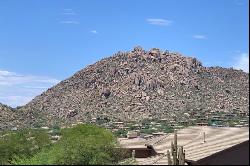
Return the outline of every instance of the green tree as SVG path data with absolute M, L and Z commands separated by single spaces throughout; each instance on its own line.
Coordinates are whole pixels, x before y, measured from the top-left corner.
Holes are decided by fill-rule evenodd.
M 1 134 L 0 143 L 0 164 L 9 164 L 10 161 L 15 157 L 23 158 L 25 157 L 27 158 L 31 156 L 43 148 L 50 145 L 50 142 L 48 134 L 44 131 L 43 130 L 39 130 L 23 129 L 25 130 L 17 131 L 11 131 L 5 132 Z
M 78 125 L 73 128 L 67 128 L 61 130 L 62 138 L 61 140 L 54 144 L 49 148 L 45 148 L 31 158 L 29 159 L 17 158 L 11 163 L 19 165 L 19 164 L 24 165 L 47 165 L 51 164 L 70 165 L 96 165 L 113 164 L 118 163 L 122 156 L 121 151 L 117 148 L 117 144 L 116 139 L 111 132 L 103 128 L 101 128 L 91 125 Z

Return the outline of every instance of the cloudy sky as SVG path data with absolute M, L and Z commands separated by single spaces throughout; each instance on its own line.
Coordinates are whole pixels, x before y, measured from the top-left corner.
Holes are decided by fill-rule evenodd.
M 0 103 L 4 103 L 14 107 L 28 103 L 35 96 L 64 79 L 69 77 L 77 71 L 86 66 L 115 53 L 120 50 L 125 51 L 131 50 L 135 45 L 139 45 L 143 47 L 147 50 L 153 47 L 157 47 L 164 50 L 177 51 L 185 55 L 196 57 L 206 66 L 213 66 L 232 67 L 248 71 L 249 65 L 249 37 L 249 16 L 248 0 L 130 0 L 76 0 L 72 1 L 66 0 L 24 0 L 20 1 L 16 0 L 0 0 Z

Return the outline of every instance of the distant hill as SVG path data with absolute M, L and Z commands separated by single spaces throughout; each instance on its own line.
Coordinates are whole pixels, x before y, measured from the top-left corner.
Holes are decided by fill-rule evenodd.
M 241 111 L 245 112 L 249 111 L 249 74 L 239 70 L 230 69 L 218 67 L 204 67 L 196 58 L 186 57 L 178 53 L 166 51 L 162 51 L 156 48 L 146 51 L 139 47 L 135 47 L 131 52 L 119 52 L 112 56 L 101 60 L 79 71 L 71 77 L 61 82 L 35 98 L 29 103 L 18 110 L 22 115 L 25 124 L 29 126 L 40 125 L 52 125 L 56 123 L 73 123 L 79 120 L 84 121 L 88 121 L 92 118 L 104 118 L 112 120 L 121 120 L 125 121 L 134 120 L 140 120 L 146 118 L 156 118 L 160 119 L 167 118 L 174 118 L 178 120 L 184 120 L 187 118 L 182 114 L 190 111 L 207 112 L 211 111 L 226 112 L 237 112 Z
M 21 118 L 17 115 L 15 110 L 8 106 L 0 103 L 0 131 L 4 129 L 9 129 L 14 127 L 18 127 L 19 125 L 19 120 L 17 119 Z

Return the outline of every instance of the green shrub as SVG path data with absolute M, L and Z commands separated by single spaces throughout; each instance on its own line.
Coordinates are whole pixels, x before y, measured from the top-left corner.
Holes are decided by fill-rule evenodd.
M 11 131 L 5 132 L 1 134 L 0 143 L 0 164 L 8 164 L 14 157 L 17 158 L 17 157 L 22 158 L 26 157 L 27 158 L 29 157 L 43 148 L 50 145 L 50 142 L 48 134 L 45 131 L 41 130 L 37 130 L 25 129 L 26 130 L 16 131 Z
M 116 147 L 116 140 L 112 133 L 102 128 L 90 125 L 78 125 L 73 128 L 61 129 L 62 139 L 49 148 L 44 149 L 29 159 L 17 158 L 11 163 L 20 165 L 48 165 L 52 164 L 69 165 L 96 165 L 113 164 L 118 163 L 121 157 L 120 152 Z

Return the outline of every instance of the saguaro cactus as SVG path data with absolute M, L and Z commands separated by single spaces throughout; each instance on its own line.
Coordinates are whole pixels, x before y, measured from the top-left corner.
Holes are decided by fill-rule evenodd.
M 172 162 L 169 150 L 167 150 L 167 153 L 168 165 L 172 165 Z
M 205 137 L 205 132 L 203 132 L 204 144 L 206 142 Z
M 177 146 L 177 132 L 175 129 L 174 134 L 174 142 L 175 143 L 171 142 L 171 154 L 170 156 L 170 154 L 169 150 L 167 151 L 168 165 L 184 165 L 185 163 L 185 150 L 184 152 L 183 147 L 182 145 L 179 149 Z M 171 155 L 173 156 L 172 157 L 172 159 L 171 159 Z
M 179 149 L 178 158 L 178 165 L 184 165 L 185 163 L 185 151 L 184 153 L 183 148 L 182 145 Z
M 135 159 L 135 150 L 132 150 L 132 158 Z

